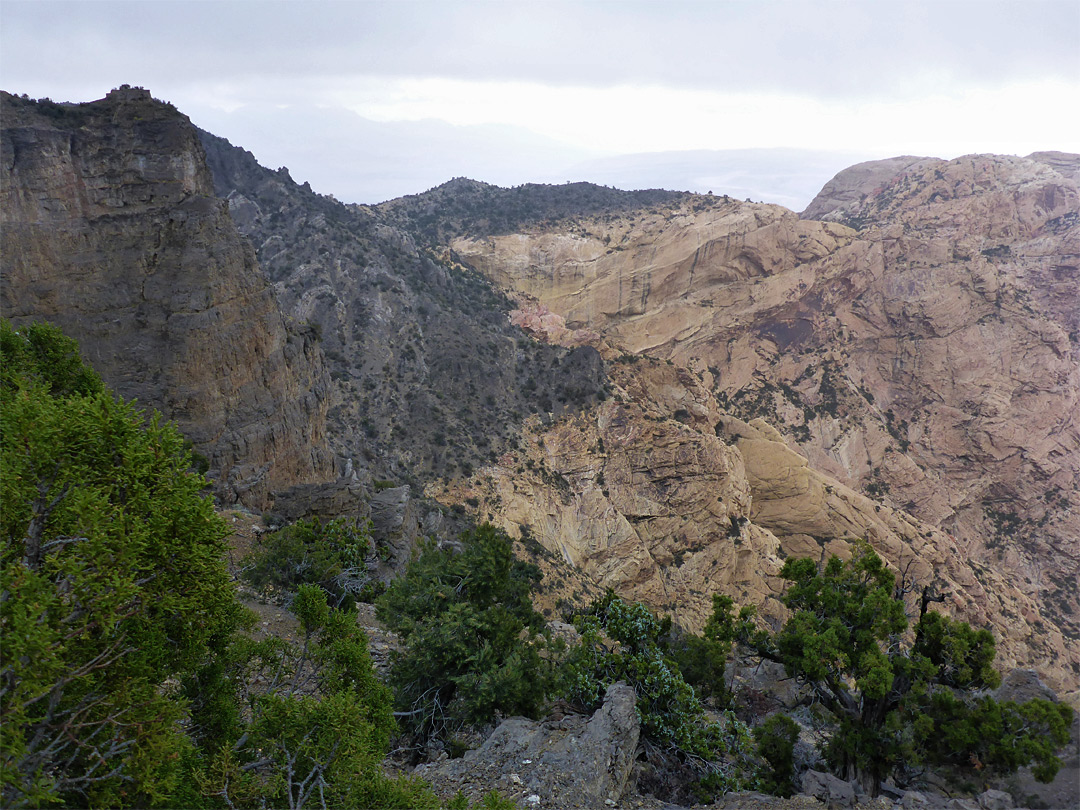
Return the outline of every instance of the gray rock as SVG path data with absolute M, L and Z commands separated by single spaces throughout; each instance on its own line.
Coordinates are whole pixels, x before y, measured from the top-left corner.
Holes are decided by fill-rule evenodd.
M 1035 671 L 1026 669 L 1014 669 L 1005 675 L 1000 686 L 994 693 L 994 698 L 999 701 L 1012 701 L 1021 703 L 1037 698 L 1057 702 L 1058 697 L 1039 677 Z
M 589 718 L 573 715 L 554 721 L 532 721 L 521 717 L 504 720 L 482 746 L 459 759 L 422 765 L 415 770 L 417 775 L 432 782 L 437 788 L 456 788 L 468 774 L 470 780 L 466 793 L 478 797 L 493 789 L 500 789 L 516 801 L 528 803 L 531 796 L 557 798 L 560 806 L 603 806 L 608 799 L 617 803 L 627 791 L 629 778 L 637 749 L 640 729 L 635 709 L 636 697 L 632 687 L 619 683 L 608 688 L 603 705 Z
M 810 770 L 802 775 L 802 792 L 816 798 L 832 810 L 836 808 L 852 808 L 856 801 L 854 786 L 830 774 L 818 771 Z
M 984 792 L 978 798 L 978 806 L 984 810 L 1012 810 L 1015 806 L 1013 799 L 1009 794 L 1003 791 L 990 789 Z
M 991 783 L 992 787 L 1008 790 L 1011 795 L 1023 798 L 1026 805 L 1056 808 L 1080 808 L 1080 714 L 1075 714 L 1070 731 L 1070 741 L 1057 755 L 1063 763 L 1054 780 L 1048 784 L 1036 781 L 1030 767 L 1026 767 L 1009 776 Z M 1018 669 L 1005 674 L 1001 685 L 994 693 L 995 700 L 1023 702 L 1037 697 L 1057 703 L 1059 698 L 1033 671 Z
M 288 323 L 250 244 L 241 237 L 225 203 L 217 199 L 198 133 L 186 117 L 142 91 L 135 97 L 116 90 L 106 98 L 71 109 L 78 112 L 67 119 L 52 118 L 34 104 L 11 105 L 6 97 L 0 134 L 4 277 L 0 290 L 0 311 L 16 325 L 46 319 L 80 342 L 82 355 L 118 395 L 161 411 L 209 462 L 208 476 L 221 500 L 259 510 L 269 507 L 271 491 L 332 479 L 335 467 L 325 433 L 332 384 L 315 334 L 304 326 Z
M 918 791 L 906 791 L 897 804 L 903 808 L 927 808 L 931 806 L 931 801 L 926 795 Z
M 370 513 L 373 537 L 390 551 L 390 565 L 397 570 L 401 570 L 412 556 L 416 539 L 419 535 L 419 520 L 409 485 L 383 489 L 372 496 L 370 504 Z

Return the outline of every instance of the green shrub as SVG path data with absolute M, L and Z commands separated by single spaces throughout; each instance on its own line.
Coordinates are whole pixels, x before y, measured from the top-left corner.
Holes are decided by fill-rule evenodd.
M 419 780 L 386 777 L 380 764 L 396 731 L 390 690 L 377 679 L 355 612 L 328 607 L 326 596 L 316 585 L 301 584 L 292 605 L 301 625 L 303 640 L 295 646 L 273 637 L 259 642 L 237 639 L 226 681 L 236 685 L 238 701 L 246 691 L 247 721 L 233 735 L 222 738 L 216 751 L 196 772 L 203 796 L 220 797 L 226 806 L 299 807 L 303 805 L 337 807 L 436 807 L 438 801 Z
M 685 680 L 694 687 L 701 698 L 709 701 L 718 708 L 727 708 L 730 697 L 725 681 L 725 668 L 735 636 L 735 628 L 731 615 L 732 599 L 724 595 L 714 593 L 713 600 L 714 610 L 701 635 L 684 632 L 672 632 L 665 641 L 665 650 L 676 662 Z
M 1001 678 L 993 668 L 996 647 L 991 632 L 928 610 L 928 604 L 945 598 L 924 587 L 919 616 L 908 636 L 909 622 L 895 576 L 866 541 L 858 541 L 849 561 L 833 556 L 823 567 L 813 558 L 788 558 L 780 574 L 791 583 L 783 601 L 792 614 L 779 632 L 753 628 L 747 608 L 740 613 L 739 636 L 763 658 L 783 664 L 788 675 L 805 682 L 835 723 L 835 730 L 822 752 L 835 771 L 847 779 L 856 778 L 868 793 L 875 795 L 882 780 L 911 766 L 946 765 L 961 771 L 1006 774 L 1030 764 L 1037 780 L 1052 780 L 1061 764 L 1055 752 L 1067 742 L 1072 708 L 1036 699 L 1023 704 L 999 703 L 978 692 L 997 687 Z
M 762 724 L 754 728 L 753 733 L 759 754 L 767 765 L 761 772 L 761 788 L 771 794 L 787 797 L 794 793 L 794 745 L 798 738 L 799 730 L 798 725 L 788 716 L 781 714 L 774 714 Z
M 331 600 L 339 606 L 347 607 L 372 590 L 365 559 L 373 549 L 368 525 L 346 517 L 323 522 L 318 519 L 303 520 L 264 535 L 260 546 L 242 562 L 244 577 L 259 588 L 293 590 L 302 584 L 315 584 L 322 588 Z
M 182 436 L 111 396 L 94 373 L 80 364 L 75 343 L 44 324 L 16 332 L 0 321 L 0 750 L 3 806 L 144 807 L 222 807 L 243 806 L 436 807 L 436 798 L 420 781 L 387 778 L 380 767 L 395 729 L 390 692 L 377 679 L 354 613 L 329 608 L 324 592 L 303 583 L 293 604 L 305 635 L 300 646 L 273 637 L 257 643 L 244 633 L 254 617 L 240 606 L 224 564 L 226 527 L 202 492 L 206 480 L 193 474 Z
M 533 607 L 528 593 L 541 576 L 537 566 L 514 560 L 510 537 L 487 523 L 461 535 L 461 551 L 429 544 L 377 602 L 379 619 L 402 636 L 406 648 L 394 658 L 389 680 L 394 688 L 402 724 L 419 739 L 446 738 L 462 726 L 490 722 L 498 713 L 537 716 L 543 702 L 547 683 L 541 656 L 543 620 Z
M 74 806 L 149 806 L 168 802 L 184 780 L 182 763 L 193 748 L 182 727 L 188 713 L 174 686 L 190 680 L 213 660 L 243 618 L 223 562 L 225 527 L 201 492 L 206 480 L 190 472 L 191 462 L 179 432 L 107 393 L 99 377 L 80 362 L 76 344 L 53 327 L 40 323 L 17 331 L 0 321 L 0 651 L 0 772 L 4 807 L 64 803 Z
M 559 691 L 566 700 L 587 712 L 599 707 L 608 686 L 621 680 L 634 687 L 642 735 L 659 750 L 669 752 L 694 771 L 698 780 L 697 791 L 700 798 L 750 785 L 752 777 L 750 730 L 727 711 L 721 721 L 710 721 L 698 693 L 685 679 L 675 659 L 665 655 L 662 640 L 670 631 L 670 619 L 657 619 L 643 604 L 626 602 L 611 591 L 573 619 L 582 641 L 567 652 L 559 667 Z

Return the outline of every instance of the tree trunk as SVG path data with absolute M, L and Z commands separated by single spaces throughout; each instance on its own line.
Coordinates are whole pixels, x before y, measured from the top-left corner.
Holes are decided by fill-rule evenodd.
M 879 787 L 880 781 L 874 773 L 868 770 L 858 769 L 856 780 L 860 788 L 871 798 L 876 798 L 879 794 Z
M 855 785 L 870 798 L 876 798 L 880 792 L 880 781 L 871 770 L 859 767 L 854 760 L 846 761 L 842 770 L 842 776 L 846 781 Z

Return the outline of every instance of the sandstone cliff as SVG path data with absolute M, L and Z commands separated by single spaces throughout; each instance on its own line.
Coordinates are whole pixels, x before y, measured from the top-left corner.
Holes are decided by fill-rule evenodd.
M 816 470 L 762 419 L 749 424 L 723 410 L 697 376 L 678 366 L 644 357 L 612 364 L 613 398 L 588 412 L 546 426 L 535 421 L 521 447 L 478 471 L 472 482 L 449 493 L 431 492 L 450 501 L 478 503 L 477 511 L 516 535 L 522 530 L 600 584 L 671 615 L 682 625 L 699 631 L 710 613 L 713 592 L 730 594 L 739 605 L 755 604 L 770 622 L 787 615 L 779 600 L 784 584 L 777 574 L 786 556 L 849 556 L 854 539 L 867 539 L 908 582 L 948 594 L 947 610 L 975 624 L 992 627 L 999 640 L 999 666 L 1006 669 L 1019 665 L 1037 667 L 1060 688 L 1068 688 L 1072 653 L 1060 630 L 1041 613 L 1039 605 L 998 568 L 967 559 L 949 534 L 901 511 L 882 505 Z
M 992 607 L 1004 646 L 1017 650 L 1041 635 L 1060 656 L 1052 663 L 1038 662 L 1057 685 L 1074 689 L 1080 660 L 1074 648 L 1079 626 L 1076 537 L 1080 536 L 1080 297 L 1077 266 L 1080 208 L 1073 158 L 1056 153 L 1022 158 L 900 159 L 839 179 L 816 205 L 839 222 L 802 220 L 783 208 L 708 197 L 687 198 L 635 212 L 531 224 L 512 233 L 465 234 L 450 241 L 455 254 L 496 281 L 533 298 L 565 322 L 566 331 L 591 330 L 630 350 L 672 360 L 696 372 L 732 417 L 747 421 L 760 417 L 778 428 L 813 469 L 844 487 L 884 499 L 881 509 L 901 510 L 934 537 L 932 557 L 969 569 L 957 582 L 981 576 Z M 755 492 L 756 521 L 768 523 L 808 509 L 797 497 L 766 509 Z M 769 446 L 742 437 L 737 441 L 752 481 L 757 452 Z M 775 526 L 780 533 L 818 536 L 817 530 Z M 989 571 L 1010 571 L 1008 583 L 985 580 Z M 1037 662 L 1033 651 L 1016 659 Z
M 309 329 L 287 323 L 248 243 L 238 233 L 225 204 L 217 200 L 196 131 L 185 116 L 141 90 L 120 89 L 100 101 L 77 105 L 37 103 L 5 94 L 2 99 L 2 142 L 3 284 L 0 290 L 0 312 L 17 324 L 32 319 L 50 320 L 79 341 L 88 360 L 115 391 L 171 418 L 207 459 L 218 493 L 258 509 L 268 504 L 273 490 L 334 476 L 333 462 L 325 444 L 325 420 L 329 393 L 321 353 Z

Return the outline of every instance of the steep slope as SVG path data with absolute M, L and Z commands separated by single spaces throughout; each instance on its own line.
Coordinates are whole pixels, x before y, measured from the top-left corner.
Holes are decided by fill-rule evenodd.
M 258 509 L 269 504 L 273 490 L 334 476 L 334 466 L 324 440 L 329 382 L 310 329 L 287 323 L 248 243 L 238 234 L 225 205 L 214 198 L 212 184 L 194 126 L 171 106 L 152 100 L 147 90 L 120 89 L 100 101 L 77 105 L 38 103 L 3 93 L 0 109 L 3 124 L 0 197 L 3 265 L 0 312 L 17 324 L 32 319 L 51 320 L 80 343 L 92 364 L 119 394 L 160 410 L 176 423 L 208 461 L 220 495 Z
M 234 219 L 252 242 L 284 310 L 297 321 L 317 328 L 339 402 L 330 413 L 331 439 L 348 472 L 419 486 L 435 477 L 464 477 L 515 443 L 525 416 L 540 412 L 546 418 L 576 411 L 605 396 L 605 369 L 598 353 L 590 347 L 570 349 L 535 342 L 508 320 L 511 303 L 481 276 L 418 244 L 415 237 L 380 210 L 342 204 L 293 182 L 286 170 L 272 171 L 260 166 L 251 154 L 209 134 L 202 133 L 218 195 L 227 198 Z
M 947 161 L 906 160 L 860 172 L 873 193 L 857 205 L 838 209 L 837 217 L 866 227 L 860 232 L 840 223 L 803 220 L 785 209 L 709 197 L 683 198 L 661 208 L 526 225 L 514 233 L 480 233 L 449 240 L 456 256 L 505 286 L 540 301 L 530 308 L 564 318 L 566 330 L 591 330 L 628 349 L 668 359 L 697 372 L 733 417 L 762 418 L 781 429 L 815 469 L 848 487 L 884 498 L 885 503 L 951 535 L 945 555 L 970 561 L 973 571 L 1009 571 L 997 624 L 1014 645 L 1051 625 L 1050 636 L 1077 638 L 1076 537 L 1080 535 L 1080 468 L 1077 249 L 1077 188 L 1067 155 L 1052 160 L 978 157 Z M 1052 665 L 1057 683 L 1074 685 L 1080 661 L 1074 651 Z M 839 196 L 863 198 L 859 179 L 852 187 Z M 898 167 L 910 173 L 880 179 Z
M 895 413 L 894 422 L 909 445 L 908 463 L 894 464 L 870 452 L 870 469 L 854 464 L 840 452 L 829 452 L 855 480 L 869 481 L 878 462 L 877 478 L 896 502 L 953 533 L 967 553 L 984 562 L 1017 572 L 1020 585 L 1037 597 L 1072 640 L 1080 633 L 1076 571 L 1080 560 L 1080 319 L 1080 156 L 1042 153 L 1026 158 L 971 156 L 903 172 L 870 190 L 860 204 L 842 213 L 864 224 L 863 238 L 881 248 L 885 275 L 837 314 L 853 365 L 863 371 L 860 383 L 875 395 L 878 408 Z
M 948 533 L 859 493 L 814 468 L 762 419 L 747 423 L 725 411 L 696 375 L 677 365 L 629 354 L 611 365 L 612 399 L 588 411 L 546 426 L 535 422 L 520 447 L 479 470 L 471 481 L 428 493 L 449 502 L 472 502 L 511 533 L 532 537 L 601 584 L 672 615 L 683 626 L 699 629 L 709 615 L 714 591 L 729 594 L 740 604 L 754 604 L 771 621 L 786 615 L 779 600 L 784 584 L 777 576 L 785 556 L 848 556 L 854 539 L 866 538 L 912 587 L 913 601 L 924 586 L 947 596 L 946 609 L 979 626 L 991 626 L 999 640 L 999 667 L 1027 666 L 1039 669 L 1056 687 L 1070 692 L 1072 653 L 1059 628 L 1045 618 L 1035 600 L 1013 585 L 1007 571 L 968 559 Z

